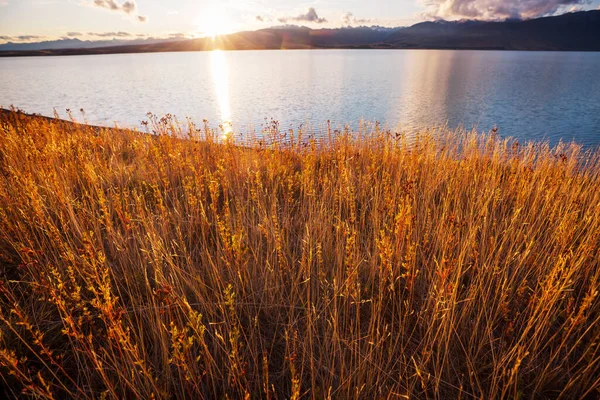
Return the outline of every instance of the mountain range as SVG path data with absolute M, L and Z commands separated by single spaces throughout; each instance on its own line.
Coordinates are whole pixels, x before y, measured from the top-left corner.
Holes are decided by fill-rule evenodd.
M 60 38 L 62 39 L 48 41 L 21 43 L 10 42 L 0 45 L 0 52 L 19 51 L 57 50 L 62 49 L 87 49 L 103 47 L 114 47 L 128 45 L 138 45 L 160 43 L 166 42 L 181 41 L 181 39 L 171 38 L 162 38 L 125 39 L 95 40 L 81 40 L 77 38 Z
M 108 45 L 94 45 L 99 42 L 86 43 L 70 41 L 67 46 L 60 48 L 24 48 L 0 46 L 0 56 L 100 54 L 148 52 L 197 51 L 217 49 L 230 50 L 296 49 L 364 48 L 383 49 L 474 49 L 519 50 L 582 51 L 600 51 L 600 10 L 595 10 L 527 20 L 508 20 L 499 22 L 477 21 L 443 21 L 423 22 L 404 28 L 360 27 L 347 27 L 335 29 L 313 29 L 295 26 L 284 26 L 252 31 L 247 31 L 211 38 L 179 40 L 116 43 L 110 40 Z
M 395 48 L 482 49 L 517 50 L 565 50 L 600 51 L 600 10 L 584 12 L 570 13 L 558 16 L 541 18 L 529 20 L 509 20 L 501 22 L 493 22 L 471 21 L 453 22 L 441 21 L 420 23 L 406 29 L 398 31 L 392 34 L 385 40 L 385 44 Z

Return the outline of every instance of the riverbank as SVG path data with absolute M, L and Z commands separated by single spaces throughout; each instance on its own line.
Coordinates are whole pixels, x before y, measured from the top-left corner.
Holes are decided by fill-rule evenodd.
M 379 130 L 362 135 L 338 133 L 318 144 L 296 131 L 287 146 L 256 144 L 250 149 L 219 139 L 219 133 L 203 127 L 182 141 L 173 123 L 156 123 L 156 135 L 82 125 L 5 111 L 0 114 L 0 389 L 11 398 L 23 394 L 39 397 L 178 398 L 254 397 L 285 398 L 413 397 L 418 398 L 583 398 L 596 395 L 600 386 L 600 302 L 597 289 L 600 278 L 600 155 L 572 144 L 552 148 L 542 143 L 524 145 L 501 137 L 457 131 L 422 132 L 411 139 Z

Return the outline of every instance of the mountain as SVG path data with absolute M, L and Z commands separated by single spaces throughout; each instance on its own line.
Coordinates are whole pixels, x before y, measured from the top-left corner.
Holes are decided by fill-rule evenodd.
M 243 32 L 220 38 L 218 45 L 224 49 L 291 49 L 314 48 L 335 48 L 371 45 L 384 41 L 394 32 L 400 29 L 388 30 L 381 30 L 368 27 L 349 27 L 334 29 L 312 29 L 304 27 L 289 27 L 285 29 L 273 28 L 250 32 Z M 208 45 L 213 46 L 209 41 Z
M 441 21 L 420 23 L 406 29 L 394 33 L 385 41 L 386 45 L 392 48 L 482 49 L 521 50 L 563 50 L 600 51 L 600 11 L 587 11 L 522 21 L 516 20 L 509 20 L 502 22 L 491 22 L 471 21 L 455 22 Z
M 30 51 L 45 50 L 68 49 L 80 49 L 106 47 L 110 47 L 128 45 L 135 45 L 150 44 L 174 41 L 179 41 L 182 39 L 157 39 L 153 38 L 139 39 L 122 39 L 100 40 L 95 41 L 89 40 L 82 40 L 75 38 L 64 38 L 59 40 L 30 43 L 17 43 L 9 42 L 4 44 L 0 44 L 0 51 Z
M 20 51 L 0 51 L 0 56 L 96 54 L 184 51 L 199 51 L 216 49 L 231 50 L 296 49 L 359 48 L 394 49 L 487 49 L 512 50 L 600 51 L 600 10 L 596 10 L 528 20 L 509 20 L 501 22 L 471 21 L 439 21 L 419 23 L 407 28 L 357 27 L 347 27 L 335 29 L 311 29 L 306 27 L 290 26 L 276 27 L 254 31 L 240 32 L 211 39 L 212 38 L 135 43 L 128 41 L 111 41 L 109 46 L 78 45 L 73 41 L 69 42 L 69 46 L 59 49 Z
M 214 39 L 208 38 L 194 39 L 181 42 L 160 44 L 143 47 L 146 51 L 187 51 L 210 50 L 216 48 L 227 50 L 252 50 L 275 49 L 300 49 L 323 48 L 339 48 L 357 46 L 373 45 L 387 39 L 391 33 L 398 31 L 398 29 L 383 31 L 366 27 L 330 29 L 312 29 L 305 27 L 287 26 L 264 29 L 256 31 L 246 31 L 219 37 Z
M 106 46 L 69 47 L 58 49 L 45 49 L 26 51 L 13 50 L 9 51 L 3 51 L 0 45 L 0 56 L 101 54 L 151 52 L 196 51 L 211 50 L 217 48 L 225 50 L 298 49 L 368 47 L 380 43 L 402 28 L 362 27 L 348 27 L 336 29 L 311 29 L 307 27 L 286 26 L 284 27 L 276 27 L 254 31 L 246 31 L 218 37 L 214 39 L 208 38 L 163 41 L 158 43 L 130 43 Z

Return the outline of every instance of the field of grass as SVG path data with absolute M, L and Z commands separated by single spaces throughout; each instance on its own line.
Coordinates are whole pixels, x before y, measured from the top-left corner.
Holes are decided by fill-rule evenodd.
M 332 398 L 464 398 L 598 398 L 600 392 L 600 153 L 572 145 L 524 144 L 490 135 L 440 130 L 409 138 L 378 129 L 356 132 L 327 132 L 318 140 L 300 132 L 278 132 L 276 124 L 265 132 L 267 138 L 245 147 L 223 140 L 211 129 L 181 129 L 170 119 L 154 120 L 147 127 L 157 135 L 95 128 L 8 113 L 0 121 L 0 394 L 45 398 L 265 398 L 269 399 Z

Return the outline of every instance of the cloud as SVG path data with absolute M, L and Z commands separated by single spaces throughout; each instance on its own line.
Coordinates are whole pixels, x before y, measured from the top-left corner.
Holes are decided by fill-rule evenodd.
M 134 36 L 130 33 L 121 31 L 119 32 L 101 32 L 99 33 L 89 32 L 86 34 L 90 36 L 103 37 L 129 37 Z
M 80 32 L 67 32 L 67 37 L 78 37 L 84 35 Z
M 121 3 L 114 0 L 93 0 L 93 3 L 91 3 L 93 6 L 127 14 L 128 15 L 134 15 L 137 9 L 136 0 L 128 0 Z M 147 16 L 140 15 L 136 15 L 135 17 L 137 21 L 144 23 L 148 20 Z
M 0 40 L 5 41 L 20 41 L 18 42 L 29 41 L 40 40 L 46 38 L 45 36 L 31 35 L 20 35 L 18 36 L 0 36 Z
M 526 19 L 539 17 L 553 14 L 562 9 L 566 9 L 580 5 L 589 4 L 589 0 L 426 0 L 427 8 L 426 16 L 437 18 L 467 18 L 472 19 L 495 20 L 511 18 L 518 19 Z
M 96 7 L 105 8 L 114 11 L 120 11 L 129 14 L 133 13 L 136 9 L 135 0 L 125 1 L 122 5 L 118 3 L 114 0 L 94 0 L 93 3 Z
M 171 33 L 170 35 L 169 33 L 169 38 L 174 39 L 184 39 L 189 38 L 187 37 L 189 36 L 184 33 Z
M 16 39 L 22 41 L 27 41 L 43 39 L 44 37 L 45 36 L 29 35 L 19 35 L 21 36 L 17 36 Z
M 366 24 L 371 24 L 375 22 L 376 21 L 372 19 L 368 19 L 356 18 L 352 12 L 347 12 L 343 14 L 341 18 L 343 25 L 348 26 Z
M 255 18 L 256 21 L 261 23 L 265 23 L 269 22 L 273 20 L 273 18 L 268 16 L 262 15 L 257 15 Z
M 284 17 L 278 18 L 278 21 L 282 23 L 287 23 L 288 21 L 305 22 L 316 23 L 318 24 L 327 22 L 327 19 L 319 17 L 314 7 L 310 7 L 305 14 L 301 14 L 295 17 Z
M 129 14 L 133 13 L 136 9 L 136 7 L 135 2 L 131 1 L 125 1 L 127 2 L 123 3 L 122 7 L 121 7 L 124 12 L 128 14 Z

